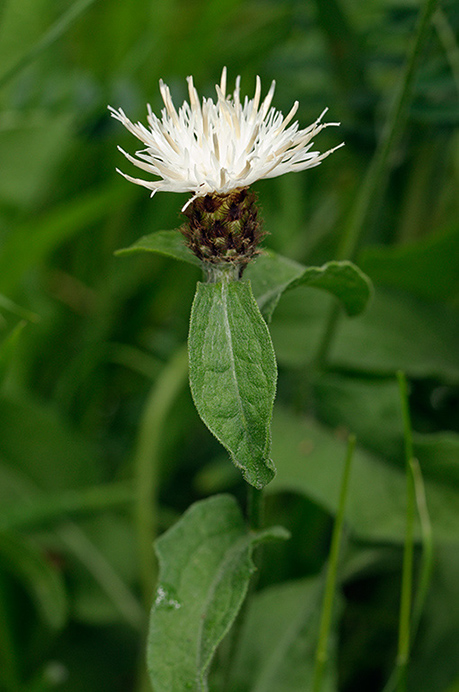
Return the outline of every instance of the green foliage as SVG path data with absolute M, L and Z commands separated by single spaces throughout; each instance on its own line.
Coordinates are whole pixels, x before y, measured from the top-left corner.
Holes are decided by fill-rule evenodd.
M 21 536 L 12 534 L 2 534 L 0 538 L 0 553 L 2 560 L 8 565 L 8 569 L 19 578 L 25 588 L 31 595 L 44 620 L 54 629 L 61 629 L 67 621 L 67 599 L 62 577 L 58 571 L 51 566 L 39 549 L 30 542 L 24 541 Z
M 124 255 L 139 252 L 152 252 L 181 261 L 184 261 L 200 267 L 201 263 L 199 259 L 186 247 L 183 235 L 178 231 L 174 230 L 168 231 L 159 231 L 143 237 L 138 240 L 130 247 L 117 251 L 116 255 Z
M 273 420 L 273 451 L 278 467 L 278 474 L 268 489 L 273 492 L 281 490 L 295 490 L 304 493 L 334 514 L 336 512 L 342 461 L 345 455 L 346 443 L 330 430 L 322 427 L 315 422 L 277 407 Z M 364 449 L 356 450 L 346 509 L 346 519 L 355 535 L 366 540 L 403 543 L 405 532 L 405 477 L 403 467 L 398 468 Z M 438 540 L 454 541 L 457 534 L 456 527 L 459 520 L 459 506 L 456 500 L 458 489 L 457 479 L 453 479 L 450 474 L 438 474 L 431 479 L 427 462 L 425 476 L 427 500 L 434 533 Z M 415 449 L 424 470 L 423 445 L 427 447 L 425 440 Z M 450 463 L 455 466 L 455 456 L 448 456 Z
M 254 546 L 263 541 L 288 536 L 280 527 L 255 533 L 247 532 L 241 512 L 234 498 L 227 495 L 218 495 L 192 505 L 177 524 L 161 537 L 156 544 L 160 565 L 159 582 L 151 617 L 147 655 L 150 674 L 155 690 L 162 692 L 173 690 L 206 690 L 208 669 L 217 646 L 228 631 L 238 612 L 244 599 L 254 567 L 252 553 Z
M 421 302 L 408 294 L 388 292 L 381 289 L 375 294 L 374 299 L 365 314 L 358 320 L 342 321 L 339 326 L 335 343 L 330 354 L 331 367 L 376 375 L 390 375 L 400 368 L 413 378 L 435 378 L 453 384 L 459 382 L 459 368 L 456 356 L 455 345 L 459 336 L 459 324 L 456 318 L 457 310 L 447 305 Z M 323 331 L 323 314 L 328 305 L 319 293 L 313 295 L 308 291 L 297 291 L 285 297 L 276 312 L 271 331 L 276 353 L 280 363 L 289 367 L 297 367 L 306 363 L 314 356 Z
M 242 282 L 219 282 L 214 284 L 199 283 L 192 308 L 189 334 L 190 384 L 193 397 L 200 416 L 219 441 L 227 448 L 235 465 L 241 469 L 246 480 L 256 488 L 261 488 L 272 480 L 275 474 L 275 467 L 270 457 L 270 425 L 277 378 L 277 367 L 269 333 L 252 294 L 250 283 Z

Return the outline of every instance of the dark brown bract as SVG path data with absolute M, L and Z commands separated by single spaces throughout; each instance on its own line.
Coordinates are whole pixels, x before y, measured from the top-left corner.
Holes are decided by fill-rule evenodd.
M 226 194 L 209 194 L 195 199 L 184 212 L 189 221 L 182 226 L 181 230 L 187 241 L 188 245 L 193 252 L 202 262 L 215 264 L 230 263 L 240 266 L 241 273 L 249 261 L 259 252 L 257 246 L 266 234 L 261 228 L 261 223 L 258 218 L 258 212 L 255 193 L 246 188 L 238 188 Z

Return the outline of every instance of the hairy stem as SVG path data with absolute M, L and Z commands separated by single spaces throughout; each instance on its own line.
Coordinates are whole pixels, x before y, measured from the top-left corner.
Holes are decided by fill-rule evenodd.
M 263 524 L 263 501 L 264 499 L 262 490 L 254 488 L 252 485 L 248 485 L 247 510 L 249 528 L 254 531 L 257 531 L 261 529 Z

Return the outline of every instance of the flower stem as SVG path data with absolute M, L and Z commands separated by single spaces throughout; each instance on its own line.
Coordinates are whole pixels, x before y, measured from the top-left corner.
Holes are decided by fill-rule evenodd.
M 381 134 L 377 147 L 346 224 L 336 256 L 337 260 L 350 259 L 354 257 L 371 210 L 376 208 L 383 195 L 387 178 L 391 165 L 391 157 L 399 139 L 407 118 L 408 109 L 412 94 L 415 75 L 424 49 L 432 17 L 438 4 L 438 0 L 425 0 L 420 12 L 414 38 L 398 88 L 397 92 L 388 114 L 386 124 Z M 318 360 L 323 364 L 326 359 L 338 325 L 340 312 L 334 304 L 329 312 L 321 343 L 318 350 L 319 355 Z
M 151 390 L 144 409 L 138 435 L 137 448 L 135 454 L 135 516 L 139 553 L 141 586 L 145 606 L 148 611 L 151 604 L 151 597 L 157 575 L 157 567 L 152 545 L 157 533 L 157 499 L 160 461 L 159 446 L 165 420 L 176 397 L 186 380 L 188 369 L 187 348 L 181 348 L 164 368 Z
M 330 552 L 321 616 L 318 643 L 316 650 L 312 692 L 321 692 L 323 676 L 328 656 L 328 642 L 332 616 L 340 546 L 343 526 L 344 514 L 352 460 L 356 442 L 355 435 L 350 435 L 344 469 L 342 477 L 339 503 L 333 531 Z
M 248 484 L 247 511 L 249 527 L 252 531 L 257 531 L 262 528 L 264 516 L 264 498 L 262 489 L 255 489 L 252 485 Z

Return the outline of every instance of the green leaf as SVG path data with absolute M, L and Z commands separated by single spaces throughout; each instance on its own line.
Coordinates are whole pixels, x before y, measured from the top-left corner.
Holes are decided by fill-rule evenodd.
M 346 441 L 334 432 L 305 417 L 276 406 L 273 421 L 273 449 L 278 465 L 277 477 L 269 487 L 269 491 L 287 491 L 303 494 L 331 513 L 336 514 Z M 358 447 L 355 452 L 346 508 L 345 518 L 354 535 L 366 540 L 403 543 L 405 534 L 406 482 L 404 469 L 397 467 Z M 458 486 L 452 480 L 452 473 L 441 484 L 431 471 L 424 478 L 428 509 L 435 537 L 439 540 L 457 542 L 459 517 Z M 420 533 L 417 526 L 417 537 Z
M 441 304 L 426 304 L 406 294 L 397 294 L 381 290 L 376 293 L 369 308 L 359 320 L 342 320 L 338 327 L 335 340 L 331 348 L 329 360 L 331 367 L 380 375 L 393 375 L 398 369 L 402 370 L 410 377 L 439 377 L 450 383 L 459 382 L 459 367 L 457 357 L 457 345 L 459 337 L 459 323 L 456 310 Z M 283 298 L 270 329 L 279 362 L 287 366 L 300 366 L 310 361 L 316 354 L 323 332 L 328 302 L 319 292 L 300 289 Z
M 459 505 L 459 434 L 451 432 L 427 434 L 413 433 L 413 443 L 415 456 L 419 460 L 424 477 L 444 483 L 456 488 L 457 494 L 457 500 Z
M 302 275 L 304 268 L 301 264 L 277 254 L 271 250 L 265 251 L 249 264 L 244 275 L 251 281 L 252 289 L 257 301 L 259 308 L 267 320 L 270 320 L 275 309 L 283 292 L 288 289 L 292 282 L 296 280 Z
M 328 373 L 320 376 L 314 384 L 314 400 L 318 417 L 323 423 L 334 429 L 344 428 L 354 433 L 357 437 L 359 444 L 370 450 L 404 466 L 405 462 L 399 388 L 395 377 L 385 378 L 355 377 Z
M 449 686 L 454 682 L 459 683 L 459 639 L 458 635 L 459 625 L 459 547 L 457 543 L 441 545 L 437 540 L 435 548 L 435 562 L 430 587 L 423 614 L 423 622 L 410 658 L 409 690 L 427 692 L 459 692 L 459 686 Z
M 0 344 L 0 384 L 3 380 L 8 370 L 9 365 L 17 350 L 17 346 L 19 339 L 26 324 L 25 320 L 22 320 L 10 331 Z
M 361 445 L 400 466 L 404 465 L 403 432 L 400 403 L 400 396 L 396 379 L 366 378 L 351 377 L 333 374 L 325 374 L 315 384 L 315 403 L 320 419 L 332 428 L 342 427 L 355 433 Z M 441 432 L 426 434 L 413 432 L 414 454 L 420 464 L 424 480 L 433 479 L 459 489 L 459 435 L 453 432 Z
M 159 583 L 151 616 L 147 655 L 148 667 L 155 692 L 191 691 L 204 692 L 207 688 L 207 672 L 216 648 L 231 626 L 245 597 L 254 566 L 251 558 L 253 547 L 262 540 L 288 537 L 284 529 L 276 528 L 256 533 L 247 532 L 241 512 L 235 499 L 228 495 L 218 495 L 192 505 L 179 521 L 155 543 L 160 565 Z
M 312 681 L 319 626 L 320 611 L 322 603 L 322 580 L 318 578 L 299 580 L 268 588 L 255 595 L 251 601 L 237 651 L 230 689 L 258 692 L 303 692 L 310 689 L 306 681 Z M 337 689 L 336 683 L 335 658 L 333 654 L 324 679 L 323 692 L 330 692 Z
M 56 115 L 45 110 L 33 116 L 15 114 L 9 127 L 1 127 L 0 132 L 0 146 L 2 153 L 2 176 L 0 180 L 0 200 L 9 204 L 14 204 L 24 207 L 36 203 L 44 193 L 48 184 L 62 160 L 66 156 L 72 142 L 72 116 L 64 113 Z M 27 152 L 27 166 L 24 161 L 25 152 Z
M 54 629 L 62 629 L 67 617 L 67 604 L 64 583 L 60 573 L 52 565 L 33 543 L 18 534 L 1 532 L 0 537 L 0 559 L 6 568 L 20 580 L 33 599 L 44 620 Z
M 270 424 L 276 388 L 277 371 L 275 357 L 268 329 L 259 311 L 251 291 L 250 282 L 220 282 L 212 284 L 198 283 L 192 309 L 189 338 L 190 376 L 191 391 L 199 414 L 206 425 L 229 452 L 235 465 L 241 468 L 245 479 L 255 487 L 260 488 L 270 482 L 275 474 L 275 468 L 270 456 Z
M 253 290 L 260 308 L 267 319 L 271 318 L 273 312 L 283 292 L 301 285 L 306 285 L 326 291 L 338 298 L 349 316 L 355 316 L 364 310 L 372 294 L 371 282 L 355 265 L 348 261 L 331 261 L 320 267 L 307 267 L 270 251 L 265 251 L 248 267 L 246 275 L 252 282 Z
M 105 216 L 113 204 L 132 195 L 131 187 L 121 186 L 117 183 L 98 189 L 92 190 L 54 207 L 49 211 L 40 216 L 36 216 L 16 226 L 14 232 L 8 235 L 3 244 L 0 256 L 0 291 L 7 293 L 14 292 L 24 273 L 40 263 L 57 247 Z M 22 155 L 21 161 L 22 169 L 24 168 Z M 35 174 L 40 177 L 41 171 Z
M 115 255 L 127 255 L 139 252 L 152 252 L 201 267 L 201 262 L 191 251 L 186 245 L 183 235 L 177 230 L 167 230 L 165 231 L 159 231 L 142 237 L 129 247 L 118 250 Z
M 459 292 L 459 226 L 456 221 L 452 226 L 440 232 L 432 234 L 415 242 L 393 247 L 384 246 L 378 247 L 374 246 L 365 248 L 361 253 L 360 258 L 363 268 L 378 284 L 389 287 L 405 289 L 416 295 L 433 300 L 452 300 L 457 299 Z
M 331 261 L 320 267 L 307 267 L 302 275 L 291 284 L 288 288 L 294 288 L 301 285 L 305 285 L 327 291 L 339 299 L 349 316 L 355 316 L 359 314 L 365 309 L 372 294 L 372 286 L 370 281 L 360 269 L 349 261 Z
M 283 292 L 300 285 L 308 285 L 327 291 L 340 300 L 349 316 L 357 315 L 365 309 L 372 292 L 371 282 L 355 265 L 348 261 L 332 261 L 320 267 L 306 267 L 271 250 L 266 250 L 248 266 L 244 276 L 251 281 L 253 291 L 260 309 L 266 318 L 270 319 Z M 125 255 L 144 251 L 157 253 L 180 261 L 184 261 L 199 267 L 202 263 L 186 246 L 182 234 L 177 230 L 158 232 L 142 237 L 131 246 L 117 251 L 116 255 Z
M 0 398 L 0 428 L 2 432 L 0 439 L 0 456 L 10 467 L 24 473 L 41 489 L 56 490 L 73 487 L 83 487 L 91 483 L 100 482 L 101 469 L 95 447 L 70 427 L 65 419 L 57 414 L 53 408 L 31 398 L 16 398 L 5 395 Z
M 0 518 L 0 530 L 22 529 L 46 523 L 52 523 L 67 518 L 73 514 L 78 516 L 88 514 L 93 516 L 95 512 L 122 506 L 130 505 L 133 501 L 134 493 L 131 486 L 125 482 L 119 482 L 103 484 L 79 490 L 62 490 L 58 493 L 49 493 L 25 500 L 16 497 L 13 488 L 7 486 L 8 481 L 14 483 L 14 470 L 9 474 L 10 469 L 6 468 L 0 462 L 0 480 L 4 484 L 5 494 L 10 496 L 3 503 L 3 509 Z

